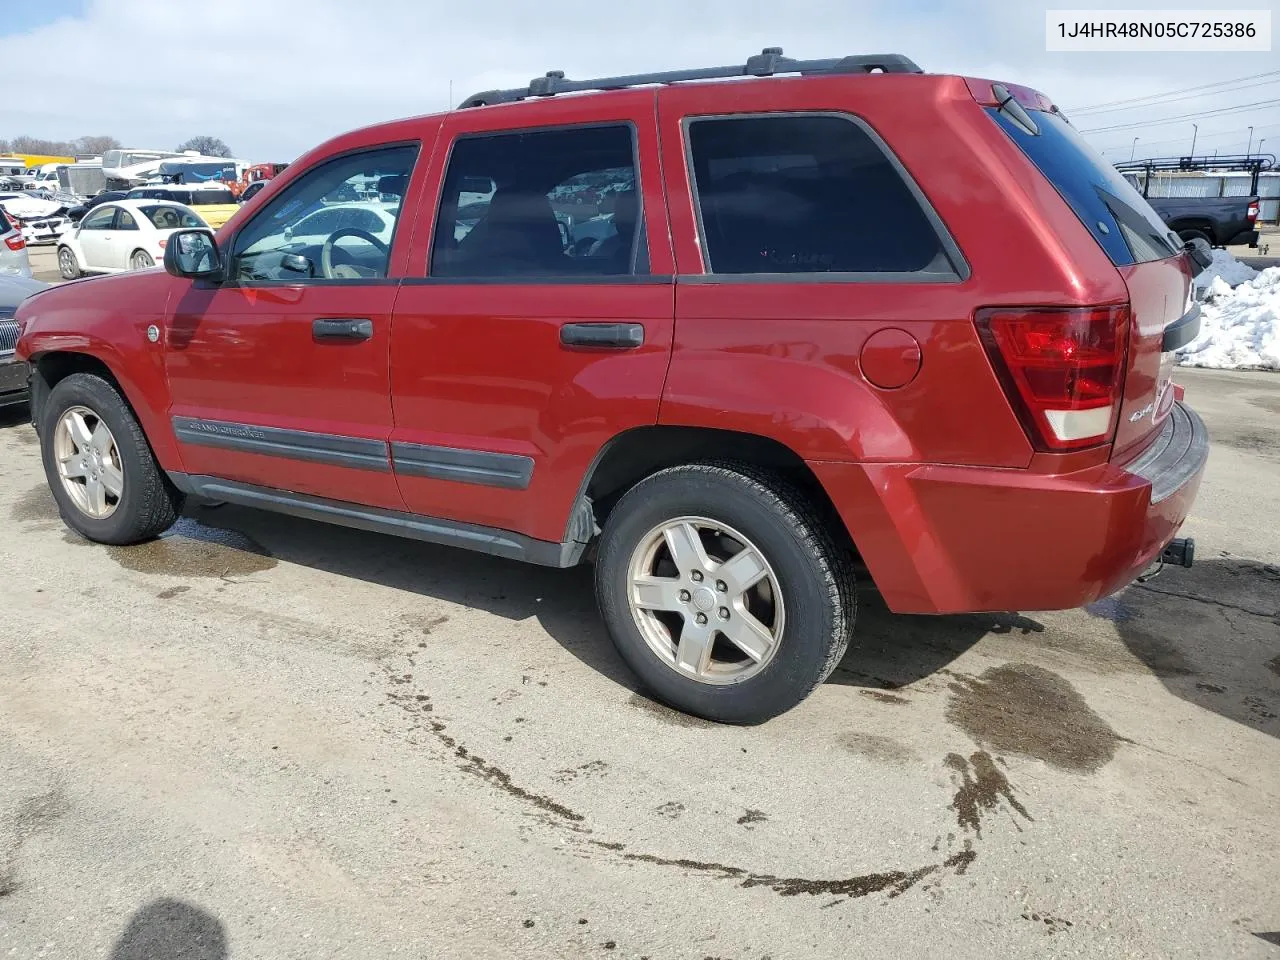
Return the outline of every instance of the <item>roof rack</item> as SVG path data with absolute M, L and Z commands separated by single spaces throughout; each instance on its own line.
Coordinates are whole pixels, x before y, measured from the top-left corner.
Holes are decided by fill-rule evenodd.
M 614 90 L 643 85 L 738 77 L 767 77 L 784 74 L 908 73 L 922 73 L 921 68 L 902 54 L 858 55 L 830 59 L 798 60 L 784 57 L 781 47 L 770 47 L 739 65 L 660 72 L 583 80 L 566 80 L 563 71 L 550 71 L 543 77 L 533 79 L 527 87 L 482 92 L 467 98 L 460 104 L 459 109 L 480 106 L 515 102 L 534 97 L 549 97 L 561 93 L 591 90 Z

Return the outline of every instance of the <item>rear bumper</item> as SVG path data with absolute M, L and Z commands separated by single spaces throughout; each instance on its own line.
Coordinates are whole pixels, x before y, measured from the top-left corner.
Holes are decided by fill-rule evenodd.
M 1238 232 L 1234 237 L 1227 240 L 1224 246 L 1242 245 L 1246 245 L 1250 247 L 1257 247 L 1259 236 L 1259 231 L 1255 229 Z
M 945 613 L 1076 608 L 1124 587 L 1156 560 L 1181 526 L 1196 496 L 1208 452 L 1207 432 L 1196 414 L 1178 403 L 1155 442 L 1126 465 L 1107 464 L 1071 474 L 1046 475 L 1020 470 L 935 465 L 810 463 L 840 513 L 889 608 L 900 613 Z

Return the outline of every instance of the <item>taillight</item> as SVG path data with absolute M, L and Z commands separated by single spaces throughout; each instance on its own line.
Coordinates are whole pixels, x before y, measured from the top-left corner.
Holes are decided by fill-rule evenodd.
M 1247 210 L 1247 217 L 1251 224 L 1255 222 L 1260 212 L 1260 206 L 1258 202 L 1254 201 L 1249 204 Z
M 11 250 L 16 252 L 25 248 L 26 244 L 23 235 L 19 232 L 15 231 L 12 235 L 5 238 L 5 244 Z
M 981 339 L 1010 399 L 1036 448 L 1048 451 L 1065 451 L 1104 443 L 1112 434 L 1122 395 L 1130 312 L 1127 304 L 1084 308 L 990 308 L 977 311 L 976 320 Z

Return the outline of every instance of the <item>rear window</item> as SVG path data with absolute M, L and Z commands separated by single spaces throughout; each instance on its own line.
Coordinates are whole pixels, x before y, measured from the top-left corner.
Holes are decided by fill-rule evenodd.
M 1043 111 L 1031 112 L 1039 133 L 1029 133 L 995 108 L 988 108 L 992 117 L 1054 186 L 1115 264 L 1119 266 L 1164 259 L 1180 252 L 1180 245 L 1160 218 L 1134 187 L 1097 153 L 1066 120 L 1059 115 Z

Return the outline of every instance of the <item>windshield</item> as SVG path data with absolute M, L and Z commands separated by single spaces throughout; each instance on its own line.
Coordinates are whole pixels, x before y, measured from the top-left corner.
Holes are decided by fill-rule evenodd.
M 1168 258 L 1180 252 L 1180 245 L 1164 223 L 1147 202 L 1121 174 L 1101 157 L 1065 119 L 1057 114 L 1041 111 L 1032 112 L 1039 133 L 1032 134 L 993 107 L 987 111 L 1052 184 L 1115 264 L 1119 266 Z

